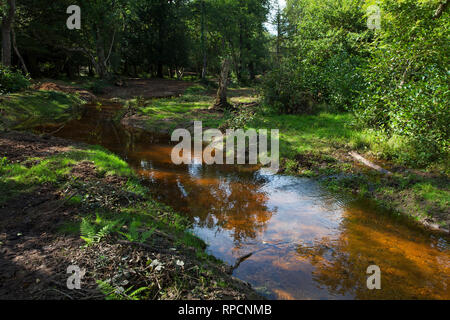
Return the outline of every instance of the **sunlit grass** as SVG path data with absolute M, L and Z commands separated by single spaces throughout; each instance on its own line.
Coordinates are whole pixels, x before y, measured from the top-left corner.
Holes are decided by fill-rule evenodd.
M 3 114 L 3 121 L 9 126 L 15 126 L 20 124 L 20 127 L 28 127 L 36 124 L 48 122 L 60 122 L 68 119 L 74 116 L 77 111 L 77 107 L 83 103 L 81 99 L 75 95 L 51 91 L 26 91 L 18 93 L 10 94 L 0 98 L 0 110 Z
M 83 161 L 90 161 L 94 163 L 98 172 L 105 175 L 115 175 L 128 177 L 130 178 L 126 186 L 127 190 L 141 195 L 145 192 L 137 180 L 134 173 L 125 161 L 101 148 L 93 146 L 87 149 L 77 149 L 41 160 L 34 159 L 36 163 L 29 166 L 15 163 L 11 163 L 5 158 L 1 159 L 0 164 L 0 203 L 4 203 L 8 199 L 18 193 L 23 192 L 30 192 L 35 186 L 47 183 L 57 185 L 65 180 L 70 173 L 73 166 L 77 163 Z

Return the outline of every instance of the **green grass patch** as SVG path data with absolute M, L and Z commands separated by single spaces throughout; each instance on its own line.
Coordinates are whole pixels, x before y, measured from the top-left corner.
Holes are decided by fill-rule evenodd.
M 138 182 L 134 173 L 125 161 L 107 151 L 100 147 L 92 146 L 91 148 L 83 149 L 75 149 L 71 151 L 53 156 L 38 162 L 37 164 L 29 166 L 22 164 L 8 162 L 7 158 L 0 159 L 0 204 L 3 203 L 8 199 L 21 192 L 31 192 L 35 186 L 46 183 L 57 185 L 64 183 L 68 177 L 72 166 L 81 161 L 93 161 L 99 174 L 126 176 L 130 178 L 126 186 L 127 190 L 141 195 L 145 193 L 145 189 Z M 72 198 L 69 202 L 73 203 L 77 200 Z
M 364 133 L 353 128 L 351 124 L 354 117 L 350 114 L 338 114 L 323 113 L 316 115 L 259 115 L 246 126 L 249 128 L 257 128 L 280 129 L 280 154 L 282 157 L 291 158 L 300 153 L 329 151 L 331 147 L 340 146 L 366 146 Z
M 427 201 L 431 201 L 437 205 L 443 210 L 449 209 L 450 205 L 450 194 L 448 190 L 443 190 L 428 182 L 421 182 L 423 183 L 418 183 L 414 185 L 413 190 L 422 198 Z
M 39 124 L 48 123 L 57 123 L 66 121 L 76 116 L 79 112 L 79 106 L 84 102 L 76 95 L 51 91 L 30 91 L 32 90 L 0 96 L 0 113 L 2 117 L 3 126 L 14 128 L 18 127 L 23 128 L 31 127 Z

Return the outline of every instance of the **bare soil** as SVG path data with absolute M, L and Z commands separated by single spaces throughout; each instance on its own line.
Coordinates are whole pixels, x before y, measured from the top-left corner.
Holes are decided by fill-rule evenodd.
M 110 99 L 115 98 L 130 99 L 135 97 L 152 98 L 157 98 L 174 97 L 183 94 L 185 90 L 193 85 L 195 83 L 185 81 L 162 79 L 126 79 L 123 86 L 109 86 L 104 89 L 105 93 L 100 95 L 101 98 Z
M 96 100 L 96 96 L 92 93 L 87 90 L 57 83 L 53 82 L 45 82 L 37 84 L 34 87 L 35 90 L 52 91 L 62 92 L 66 93 L 75 94 L 75 93 L 79 94 L 80 98 L 86 101 L 91 102 L 95 100 Z

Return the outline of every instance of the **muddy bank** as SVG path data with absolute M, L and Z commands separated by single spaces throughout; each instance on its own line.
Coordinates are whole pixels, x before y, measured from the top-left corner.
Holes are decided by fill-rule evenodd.
M 53 137 L 44 138 L 24 133 L 10 132 L 0 134 L 0 157 L 4 157 L 0 187 L 15 190 L 9 197 L 0 202 L 0 298 L 5 299 L 102 299 L 106 297 L 118 299 L 130 299 L 136 297 L 143 299 L 245 299 L 258 297 L 248 285 L 228 275 L 228 267 L 209 258 L 202 249 L 184 241 L 186 234 L 173 231 L 171 225 L 178 221 L 174 213 L 166 207 L 158 206 L 146 196 L 126 189 L 131 179 L 126 175 L 105 174 L 99 171 L 95 162 L 84 159 L 80 156 L 83 152 L 94 153 L 88 146 Z M 87 217 L 95 218 L 95 213 L 110 216 L 120 217 L 126 211 L 134 215 L 147 214 L 160 225 L 145 242 L 130 242 L 115 232 L 108 234 L 104 239 L 89 246 L 80 238 L 80 220 Z M 63 157 L 68 152 L 77 152 L 77 161 L 69 161 L 67 173 L 58 178 L 57 182 L 40 182 L 37 176 L 32 185 L 19 185 L 9 179 L 12 170 L 19 170 L 12 164 L 19 164 L 30 170 L 25 175 L 34 175 L 33 168 L 57 157 Z M 68 290 L 66 284 L 68 276 L 67 267 L 71 265 L 77 265 L 85 272 L 80 290 Z M 55 164 L 50 164 L 51 170 L 63 170 Z M 143 289 L 138 295 L 132 297 L 131 293 L 138 289 Z M 126 224 L 122 232 L 128 230 Z

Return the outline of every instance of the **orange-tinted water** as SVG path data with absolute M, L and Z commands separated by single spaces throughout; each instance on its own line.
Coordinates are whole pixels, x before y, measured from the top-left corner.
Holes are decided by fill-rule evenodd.
M 155 197 L 185 214 L 194 222 L 194 232 L 209 244 L 208 252 L 233 265 L 239 258 L 252 253 L 235 271 L 234 276 L 249 282 L 260 292 L 270 298 L 288 299 L 450 299 L 450 249 L 448 239 L 428 233 L 399 218 L 373 208 L 368 202 L 348 200 L 326 192 L 313 180 L 289 176 L 265 174 L 264 170 L 249 166 L 208 166 L 200 164 L 174 166 L 170 160 L 171 147 L 168 137 L 125 128 L 108 120 L 111 114 L 97 107 L 90 107 L 81 120 L 71 122 L 58 132 L 58 136 L 88 143 L 102 145 L 121 156 L 146 180 Z M 381 290 L 369 290 L 366 285 L 367 277 L 366 271 L 369 265 L 378 265 L 381 269 Z

